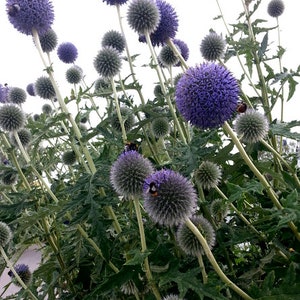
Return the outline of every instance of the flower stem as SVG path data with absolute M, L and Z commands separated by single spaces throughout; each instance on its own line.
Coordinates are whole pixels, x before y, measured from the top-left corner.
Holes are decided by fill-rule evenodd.
M 244 299 L 247 300 L 253 300 L 253 299 L 229 279 L 223 272 L 215 259 L 215 258 L 209 247 L 206 240 L 197 228 L 190 219 L 186 219 L 185 223 L 187 226 L 193 233 L 197 238 L 201 244 L 204 251 L 213 268 L 219 276 L 221 280 L 225 283 L 233 290 Z
M 138 198 L 134 197 L 133 200 L 134 205 L 138 223 L 140 236 L 141 242 L 142 253 L 145 253 L 147 250 L 146 241 L 143 223 L 140 205 Z M 160 300 L 161 298 L 160 294 L 154 282 L 151 270 L 149 264 L 148 257 L 145 257 L 144 261 L 144 265 L 146 272 L 146 276 L 152 289 L 153 293 L 157 300 Z

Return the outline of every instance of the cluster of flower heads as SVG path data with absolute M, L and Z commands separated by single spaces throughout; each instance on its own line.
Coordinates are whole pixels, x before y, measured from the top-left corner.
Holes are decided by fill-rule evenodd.
M 191 124 L 203 129 L 208 129 L 217 128 L 223 125 L 225 121 L 231 119 L 236 111 L 239 95 L 239 87 L 237 81 L 228 69 L 221 65 L 213 63 L 204 63 L 198 66 L 189 68 L 180 78 L 176 85 L 176 89 L 175 93 L 177 108 L 186 121 L 189 121 Z

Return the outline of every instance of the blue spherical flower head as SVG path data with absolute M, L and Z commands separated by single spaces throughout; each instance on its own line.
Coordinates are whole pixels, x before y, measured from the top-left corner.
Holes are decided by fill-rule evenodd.
M 180 78 L 176 86 L 175 97 L 176 95 L 176 104 L 179 111 L 186 121 L 189 121 L 191 124 L 203 129 L 213 128 L 217 128 L 232 117 L 236 110 L 239 94 L 239 88 L 237 80 L 233 76 L 224 66 L 213 63 L 203 63 L 205 64 L 188 69 Z
M 75 45 L 69 42 L 65 42 L 65 43 L 60 44 L 57 50 L 57 52 L 59 59 L 65 63 L 69 64 L 70 63 L 74 63 L 76 60 L 78 56 L 78 51 Z
M 157 171 L 148 177 L 145 181 L 143 189 L 144 207 L 149 216 L 157 223 L 168 226 L 178 225 L 179 224 L 192 215 L 196 207 L 197 196 L 195 191 L 191 182 L 180 174 L 174 171 L 162 169 L 164 170 Z
M 34 83 L 29 83 L 26 88 L 27 93 L 31 96 L 36 96 L 35 86 Z
M 170 39 L 174 38 L 177 32 L 178 28 L 178 18 L 176 13 L 173 7 L 168 3 L 162 0 L 157 0 L 156 3 L 160 13 L 160 21 L 157 28 L 156 27 L 155 31 L 150 34 L 151 41 L 154 47 L 155 46 L 163 45 L 168 41 L 166 40 Z M 139 41 L 144 42 L 146 41 L 144 36 L 140 36 Z
M 22 264 L 18 264 L 14 266 L 14 268 L 16 272 L 22 280 L 26 285 L 30 284 L 32 279 L 32 274 L 30 270 L 28 265 Z M 8 274 L 13 280 L 15 277 L 15 276 L 12 271 L 9 271 Z M 16 280 L 14 280 L 14 283 L 19 286 L 21 286 L 19 282 Z
M 281 0 L 273 0 L 269 2 L 267 9 L 268 14 L 272 17 L 274 17 L 276 18 L 280 16 L 284 12 L 285 6 L 283 1 Z
M 9 102 L 8 97 L 9 91 L 10 89 L 5 83 L 4 87 L 1 83 L 0 85 L 0 103 L 5 103 Z
M 54 19 L 54 14 L 52 2 L 48 0 L 7 0 L 6 3 L 7 11 L 9 20 L 14 27 L 19 31 L 27 35 L 32 35 L 32 31 L 35 30 L 40 34 L 44 33 L 50 28 L 52 24 Z
M 104 0 L 102 1 L 108 4 L 109 5 L 113 5 L 111 6 L 116 5 L 120 5 L 124 4 L 129 0 Z
M 184 60 L 187 61 L 189 57 L 189 49 L 187 44 L 183 41 L 178 39 L 174 39 L 173 42 L 180 50 L 181 55 Z M 180 66 L 181 64 L 181 62 L 180 62 L 175 66 Z
M 125 196 L 126 199 L 129 199 L 133 197 L 138 197 L 142 194 L 143 190 L 143 184 L 145 180 L 154 170 L 152 165 L 150 161 L 142 156 L 141 154 L 134 150 L 129 150 L 131 151 L 126 151 L 120 155 L 118 159 L 114 163 L 111 168 L 110 175 L 110 179 L 113 187 L 116 192 L 120 195 Z

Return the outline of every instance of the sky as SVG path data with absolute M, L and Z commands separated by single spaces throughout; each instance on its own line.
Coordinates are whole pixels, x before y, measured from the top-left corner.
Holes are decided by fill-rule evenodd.
M 101 48 L 101 40 L 105 32 L 113 29 L 119 31 L 116 8 L 108 5 L 101 0 L 53 0 L 55 20 L 52 26 L 58 36 L 58 43 L 71 42 L 78 48 L 79 55 L 76 63 L 84 70 L 86 84 L 91 84 L 99 77 L 93 66 L 93 59 Z M 45 75 L 41 61 L 33 44 L 31 37 L 20 33 L 9 23 L 5 9 L 5 1 L 1 1 L 0 12 L 0 30 L 1 34 L 0 61 L 0 83 L 6 83 L 10 86 L 17 86 L 25 89 L 28 84 L 35 81 L 38 77 Z M 187 64 L 192 66 L 203 62 L 199 49 L 201 41 L 211 28 L 220 34 L 226 35 L 225 28 L 221 20 L 213 20 L 219 13 L 216 0 L 205 1 L 201 0 L 169 0 L 168 2 L 174 7 L 179 19 L 179 26 L 176 38 L 183 40 L 188 44 L 190 51 L 190 57 Z M 299 1 L 291 0 L 285 0 L 285 13 L 280 17 L 281 43 L 287 51 L 283 64 L 289 69 L 291 68 L 295 70 L 300 63 L 298 42 L 295 38 L 295 28 L 300 27 L 298 14 L 300 6 Z M 140 54 L 139 60 L 140 64 L 149 62 L 150 53 L 146 45 L 137 41 L 138 35 L 128 27 L 126 20 L 127 4 L 120 6 L 128 44 L 131 55 Z M 72 86 L 65 81 L 65 72 L 69 66 L 59 61 L 55 51 L 51 53 L 56 78 L 64 97 L 68 96 Z M 219 0 L 220 5 L 227 23 L 234 23 L 242 10 L 242 0 Z M 45 101 L 37 97 L 28 96 L 27 100 L 23 108 L 28 113 L 38 111 Z M 297 102 L 298 95 L 287 104 L 285 117 L 287 121 L 298 119 Z M 260 9 L 261 18 L 268 20 L 268 26 L 276 26 L 276 20 L 268 16 L 266 12 L 269 0 L 263 0 Z M 142 85 L 148 86 L 155 74 L 145 73 L 145 68 L 136 69 L 138 78 L 143 78 Z M 237 77 L 241 74 L 241 70 L 236 61 L 231 61 L 228 67 Z M 269 36 L 269 41 L 277 45 L 277 35 Z

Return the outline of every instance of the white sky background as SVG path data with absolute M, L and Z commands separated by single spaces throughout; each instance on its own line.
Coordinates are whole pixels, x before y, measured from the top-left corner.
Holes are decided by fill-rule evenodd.
M 88 85 L 99 77 L 93 66 L 94 57 L 101 48 L 101 41 L 104 33 L 112 29 L 119 30 L 116 8 L 108 5 L 100 0 L 53 0 L 55 19 L 53 27 L 58 36 L 59 42 L 72 42 L 78 48 L 79 54 L 76 64 L 82 68 L 86 76 L 85 80 Z M 1 35 L 0 60 L 0 83 L 6 83 L 10 86 L 17 86 L 25 89 L 28 83 L 34 82 L 40 75 L 45 75 L 41 61 L 30 37 L 20 33 L 9 23 L 6 13 L 5 1 L 1 1 L 0 12 L 0 31 Z M 191 66 L 203 62 L 199 49 L 202 38 L 207 34 L 210 28 L 214 29 L 217 33 L 227 34 L 225 28 L 221 20 L 212 20 L 220 13 L 215 0 L 167 0 L 176 10 L 179 20 L 179 28 L 176 38 L 183 40 L 188 44 L 190 51 L 190 57 L 187 63 Z M 300 63 L 298 36 L 300 25 L 299 14 L 300 2 L 295 0 L 285 0 L 285 11 L 279 19 L 281 34 L 281 44 L 287 51 L 284 57 L 283 66 L 295 70 Z M 137 54 L 141 55 L 136 65 L 141 65 L 149 62 L 150 56 L 147 45 L 137 41 L 138 35 L 128 27 L 126 20 L 127 5 L 130 1 L 126 4 L 121 6 L 121 12 L 128 44 L 131 55 Z M 55 76 L 62 91 L 63 96 L 69 96 L 72 86 L 65 81 L 65 72 L 70 66 L 59 61 L 55 50 L 51 55 L 54 65 Z M 241 0 L 219 0 L 227 23 L 234 23 L 243 8 Z M 156 79 L 154 70 L 142 68 L 136 70 L 141 85 L 148 86 L 147 93 L 152 92 L 152 81 Z M 298 108 L 298 95 L 287 103 L 285 114 L 285 121 L 299 119 Z M 28 113 L 39 113 L 41 106 L 47 101 L 36 97 L 28 97 L 23 109 Z M 266 26 L 276 26 L 276 20 L 267 14 L 267 6 L 270 0 L 263 0 L 260 9 L 260 18 L 267 20 Z M 241 70 L 236 60 L 230 60 L 229 68 L 238 78 Z M 274 36 L 269 36 L 269 43 L 277 44 L 277 36 L 274 31 Z M 123 77 L 129 75 L 127 71 L 122 72 Z M 151 95 L 145 95 L 146 99 L 154 97 Z M 95 99 L 99 103 L 103 99 Z M 122 63 L 126 68 L 126 62 Z M 178 72 L 182 71 L 178 67 Z

